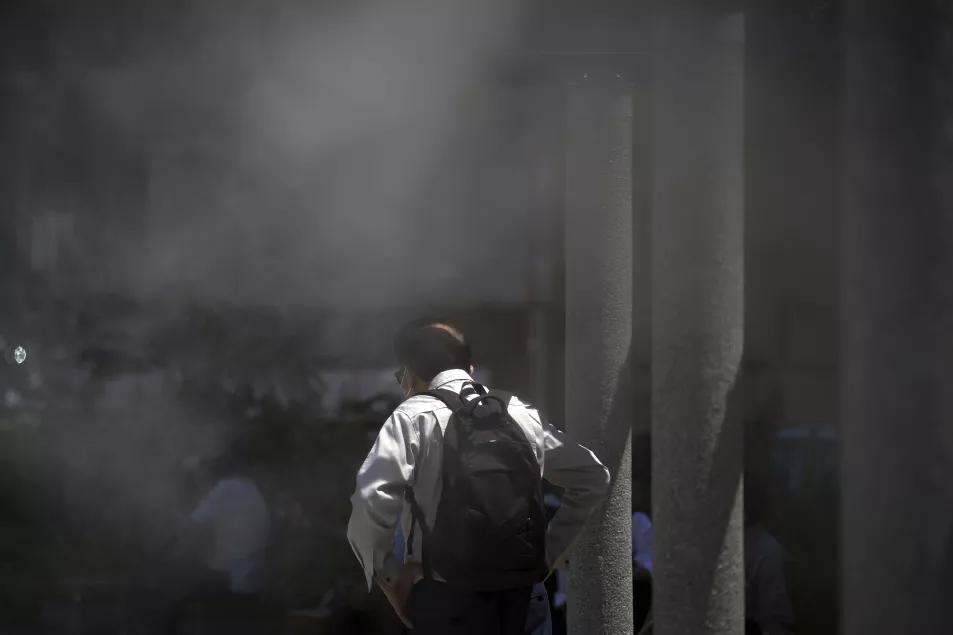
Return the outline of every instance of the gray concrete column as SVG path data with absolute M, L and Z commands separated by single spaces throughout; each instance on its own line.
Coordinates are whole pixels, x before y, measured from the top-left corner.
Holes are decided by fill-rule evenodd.
M 743 350 L 743 17 L 718 13 L 705 3 L 673 2 L 661 5 L 653 24 L 654 139 L 652 363 L 654 559 L 655 588 L 653 600 L 655 635 L 741 635 L 744 631 L 744 610 L 741 412 L 736 386 Z
M 568 609 L 569 631 L 572 635 L 632 634 L 631 493 L 631 425 L 629 352 L 632 332 L 632 193 L 631 188 L 632 88 L 626 81 L 609 78 L 580 77 L 570 91 L 568 107 L 566 175 L 566 430 L 578 441 L 593 450 L 610 468 L 614 481 L 608 499 L 595 513 L 571 555 Z
M 853 0 L 846 2 L 845 128 L 842 243 L 841 413 L 843 433 L 842 496 L 842 585 L 844 635 L 909 633 L 940 634 L 953 630 L 953 253 L 953 94 L 949 85 L 953 56 L 953 11 L 948 2 L 901 1 L 870 3 Z

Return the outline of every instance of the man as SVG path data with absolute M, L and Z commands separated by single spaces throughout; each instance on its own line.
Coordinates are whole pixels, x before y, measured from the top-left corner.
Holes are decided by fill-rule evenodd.
M 162 632 L 171 633 L 177 632 L 189 606 L 197 604 L 253 619 L 258 606 L 256 601 L 262 589 L 266 552 L 270 527 L 270 512 L 257 486 L 247 474 L 248 465 L 243 452 L 234 447 L 204 467 L 196 463 L 188 466 L 188 479 L 215 482 L 189 516 L 177 519 L 174 535 L 156 554 L 156 570 L 133 591 L 130 631 L 138 633 L 143 619 Z
M 652 525 L 650 517 L 641 511 L 635 511 L 632 517 L 633 586 L 633 616 L 635 632 L 638 633 L 647 620 L 651 608 L 653 579 L 652 548 Z
M 753 635 L 790 635 L 794 620 L 793 610 L 789 598 L 784 572 L 785 550 L 775 537 L 769 533 L 762 523 L 762 516 L 768 501 L 765 485 L 749 473 L 745 478 L 745 499 L 744 504 L 745 526 L 744 538 L 745 544 L 746 612 L 746 632 Z
M 270 515 L 266 502 L 254 481 L 245 474 L 238 462 L 230 457 L 223 457 L 216 466 L 219 478 L 211 489 L 199 503 L 190 515 L 199 532 L 206 535 L 204 560 L 210 570 L 227 576 L 229 593 L 234 596 L 245 597 L 256 595 L 261 591 L 270 526 Z
M 439 389 L 455 392 L 463 400 L 482 400 L 482 388 L 473 382 L 470 347 L 461 333 L 446 324 L 426 323 L 403 328 L 394 343 L 400 368 L 396 375 L 407 398 L 385 423 L 371 451 L 358 473 L 348 537 L 370 585 L 376 579 L 401 619 L 419 635 L 481 634 L 524 635 L 538 605 L 533 583 L 497 590 L 475 590 L 445 582 L 437 566 L 426 576 L 427 560 L 420 558 L 426 532 L 434 527 L 443 481 L 444 440 L 453 411 L 438 399 L 421 393 Z M 493 390 L 489 395 L 505 402 L 506 413 L 535 453 L 532 471 L 565 490 L 561 508 L 545 531 L 545 563 L 551 570 L 565 565 L 567 551 L 595 507 L 603 500 L 609 486 L 609 472 L 590 451 L 572 442 L 533 407 L 508 394 Z M 407 563 L 399 565 L 393 551 L 397 520 L 400 516 L 407 541 Z M 421 515 L 420 530 L 414 533 L 415 522 Z M 405 496 L 406 488 L 413 487 L 413 497 Z

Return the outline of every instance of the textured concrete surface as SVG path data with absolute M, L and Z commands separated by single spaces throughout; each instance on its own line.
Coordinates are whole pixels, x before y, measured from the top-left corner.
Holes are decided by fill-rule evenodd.
M 949 84 L 953 59 L 953 12 L 948 2 L 858 2 L 846 2 L 845 171 L 842 245 L 841 412 L 843 430 L 842 549 L 843 634 L 870 635 L 901 633 L 949 633 L 953 628 L 953 325 L 953 97 Z
M 741 635 L 744 631 L 744 590 L 742 494 L 742 438 L 739 391 L 735 390 L 743 350 L 743 218 L 744 196 L 743 157 L 743 26 L 740 16 L 721 16 L 700 3 L 675 2 L 665 4 L 653 20 L 654 139 L 652 361 L 654 564 L 655 581 L 654 604 L 655 635 Z
M 606 503 L 598 509 L 572 552 L 569 580 L 568 627 L 570 635 L 632 634 L 631 493 L 631 375 L 628 358 L 632 333 L 632 87 L 625 82 L 608 79 L 588 81 L 581 79 L 571 90 L 567 126 L 566 217 L 566 423 L 569 434 L 595 452 L 610 468 L 614 481 Z

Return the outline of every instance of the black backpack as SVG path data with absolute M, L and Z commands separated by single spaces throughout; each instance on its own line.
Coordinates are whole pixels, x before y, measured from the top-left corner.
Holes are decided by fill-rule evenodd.
M 413 487 L 408 485 L 405 496 L 412 510 L 413 521 L 407 543 L 407 554 L 412 554 L 414 526 L 419 525 L 423 534 L 421 559 L 425 577 L 430 578 L 434 570 L 449 584 L 477 591 L 505 590 L 534 585 L 546 574 L 545 542 L 546 522 L 540 468 L 534 449 L 522 429 L 509 415 L 506 404 L 496 396 L 489 395 L 484 387 L 473 384 L 477 395 L 469 400 L 453 391 L 437 390 L 421 393 L 440 400 L 452 411 L 443 439 L 442 490 L 433 528 L 429 528 L 414 496 Z

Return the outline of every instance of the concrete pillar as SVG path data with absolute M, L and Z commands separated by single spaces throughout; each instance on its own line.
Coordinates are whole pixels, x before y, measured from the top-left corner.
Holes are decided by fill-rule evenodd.
M 848 0 L 844 24 L 847 47 L 843 123 L 845 129 L 842 246 L 841 411 L 843 433 L 842 494 L 842 614 L 844 635 L 871 635 L 899 633 L 949 633 L 953 622 L 953 301 L 953 139 L 953 105 L 949 85 L 953 51 L 953 15 L 947 2 L 901 1 L 870 3 Z
M 524 116 L 533 117 L 528 123 L 524 143 L 527 183 L 527 210 L 530 220 L 528 231 L 527 299 L 529 306 L 529 339 L 528 344 L 531 369 L 530 399 L 546 412 L 552 413 L 552 379 L 553 357 L 551 347 L 553 341 L 552 308 L 554 303 L 561 304 L 561 289 L 557 290 L 556 279 L 555 226 L 561 224 L 560 214 L 553 212 L 563 207 L 562 177 L 565 160 L 563 142 L 564 119 L 562 110 L 558 106 L 561 95 L 559 86 L 552 82 L 527 82 L 522 89 L 521 97 L 528 110 Z M 562 400 L 562 390 L 557 395 Z
M 632 199 L 631 184 L 632 88 L 627 82 L 609 77 L 583 77 L 581 72 L 569 95 L 566 170 L 566 406 L 565 417 L 567 430 L 576 440 L 593 450 L 610 468 L 614 481 L 607 501 L 597 510 L 571 555 L 568 608 L 569 634 L 576 635 L 632 633 L 631 556 L 631 431 L 628 357 L 632 332 Z
M 720 14 L 706 3 L 681 1 L 662 4 L 653 21 L 654 154 L 652 360 L 654 563 L 655 585 L 653 607 L 656 635 L 741 635 L 744 631 L 744 591 L 742 485 L 742 424 L 737 383 L 743 348 L 743 41 L 744 25 L 742 16 Z

